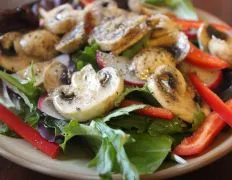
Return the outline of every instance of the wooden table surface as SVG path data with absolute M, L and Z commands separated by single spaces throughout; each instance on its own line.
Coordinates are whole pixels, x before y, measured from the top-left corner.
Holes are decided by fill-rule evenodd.
M 193 179 L 193 180 L 206 178 L 212 180 L 227 180 L 232 179 L 231 170 L 232 172 L 232 155 L 230 152 L 230 154 L 221 159 L 214 163 L 196 171 L 179 177 L 174 178 L 174 180 L 181 179 L 179 180 L 189 179 Z M 1 157 L 0 158 L 0 180 L 52 180 L 56 180 L 56 178 L 51 177 L 44 175 L 38 173 L 19 166 Z M 193 0 L 197 7 L 201 8 L 216 15 L 225 21 L 232 25 L 232 0 Z

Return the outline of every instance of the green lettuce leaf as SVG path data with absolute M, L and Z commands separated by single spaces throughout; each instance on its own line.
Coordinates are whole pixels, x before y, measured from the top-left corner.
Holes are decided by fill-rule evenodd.
M 134 131 L 134 130 L 138 133 L 142 133 L 146 132 L 150 124 L 150 119 L 147 117 L 136 115 L 132 114 L 134 115 L 126 116 L 124 116 L 118 117 L 109 122 L 109 125 L 115 128 L 120 129 L 126 130 L 130 132 Z
M 108 168 L 108 171 L 102 171 L 106 169 L 100 169 L 101 162 L 100 164 L 96 164 L 96 161 L 100 162 L 105 159 L 99 159 L 100 156 L 96 157 L 93 162 L 89 163 L 91 164 L 95 164 L 100 173 L 105 172 L 104 176 L 106 176 L 111 173 L 114 162 L 114 159 L 116 159 L 116 163 L 117 163 L 120 169 L 121 174 L 122 172 L 123 179 L 130 180 L 134 180 L 139 179 L 139 174 L 136 168 L 130 161 L 125 151 L 124 146 L 127 142 L 131 142 L 133 140 L 131 140 L 129 135 L 120 130 L 115 130 L 111 128 L 104 123 L 99 121 L 92 121 L 92 126 L 94 126 L 101 133 L 103 138 L 110 143 L 107 143 L 112 147 L 108 147 L 111 151 L 111 155 L 114 155 L 114 157 L 111 157 L 111 168 Z M 115 151 L 115 153 L 113 153 L 113 148 Z M 102 149 L 101 147 L 100 150 Z
M 50 127 L 60 126 L 59 129 L 61 131 L 65 138 L 64 142 L 61 146 L 64 150 L 66 146 L 66 145 L 69 140 L 75 136 L 90 136 L 101 137 L 101 136 L 94 126 L 93 128 L 93 125 L 95 124 L 91 123 L 90 125 L 80 124 L 76 121 L 74 120 L 64 127 L 62 127 L 63 125 L 64 124 L 60 124 L 59 121 L 53 121 L 53 123 L 50 122 Z M 103 123 L 107 122 L 111 119 L 117 117 L 125 115 L 129 115 L 129 113 L 138 109 L 145 107 L 145 105 L 134 105 L 123 108 L 120 108 L 114 111 L 108 115 L 102 118 L 98 119 L 94 121 L 94 120 L 91 122 L 103 122 Z
M 168 136 L 165 136 L 161 135 L 153 137 L 148 135 L 149 134 L 133 134 L 132 136 L 135 140 L 135 142 L 126 144 L 125 148 L 129 158 L 133 164 L 135 164 L 140 173 L 143 174 L 152 173 L 158 169 L 165 159 L 171 150 L 172 142 L 172 138 Z
M 115 156 L 116 158 L 116 152 L 111 142 L 107 139 L 103 139 L 102 142 L 101 146 L 97 154 L 94 159 L 89 162 L 89 167 L 96 167 L 97 172 L 98 172 L 101 177 L 107 179 L 107 178 L 112 176 L 112 172 L 113 170 L 114 164 L 116 161 Z
M 8 125 L 6 125 L 0 121 L 0 134 L 5 135 L 11 137 L 18 137 L 18 135 L 12 131 L 6 126 Z
M 4 134 L 8 131 L 8 127 L 3 123 L 0 121 L 0 134 Z
M 88 137 L 93 137 L 99 141 L 99 139 L 102 143 L 97 153 L 95 158 L 88 165 L 96 168 L 101 177 L 107 179 L 111 178 L 112 171 L 114 166 L 119 167 L 119 171 L 123 174 L 124 179 L 135 180 L 133 179 L 138 179 L 139 175 L 137 170 L 135 166 L 130 162 L 125 151 L 124 146 L 127 142 L 133 142 L 129 135 L 120 130 L 113 129 L 105 123 L 109 121 L 113 118 L 119 117 L 123 115 L 127 115 L 131 112 L 144 107 L 146 105 L 135 105 L 124 108 L 121 108 L 116 110 L 105 117 L 91 121 L 90 125 L 80 124 L 76 121 L 72 121 L 66 126 L 62 129 L 64 137 L 64 142 L 60 146 L 65 149 L 67 142 L 75 136 L 82 136 L 88 139 Z
M 198 20 L 198 17 L 193 5 L 191 1 L 192 0 L 140 0 L 141 3 L 150 4 L 150 5 L 159 6 L 165 6 L 172 9 L 177 16 L 182 19 Z
M 9 130 L 7 126 L 3 123 L 0 121 L 0 134 L 7 134 L 7 133 Z
M 174 8 L 174 11 L 177 16 L 182 19 L 197 20 L 198 20 L 198 17 L 193 5 L 191 1 L 192 0 L 181 0 L 178 5 Z
M 194 114 L 194 119 L 192 125 L 192 131 L 196 131 L 200 126 L 204 120 L 205 119 L 205 115 L 201 110 L 200 112 L 200 108 L 198 112 Z
M 57 119 L 55 119 L 51 117 L 46 116 L 44 120 L 43 121 L 44 125 L 46 125 L 46 127 L 54 129 L 55 133 L 55 136 L 60 135 L 64 132 L 64 126 L 65 128 L 68 124 L 68 122 L 63 120 Z
M 149 4 L 157 6 L 165 6 L 172 7 L 172 8 L 177 6 L 182 0 L 140 0 L 140 2 L 147 4 Z
M 90 126 L 82 124 L 79 124 L 78 121 L 74 121 L 76 120 L 72 121 L 69 124 L 63 128 L 62 129 L 63 132 L 62 133 L 64 136 L 64 142 L 60 145 L 63 150 L 65 150 L 67 143 L 69 140 L 76 136 L 93 136 L 101 139 L 101 135 L 95 127 Z
M 32 127 L 36 128 L 38 125 L 39 120 L 40 118 L 40 114 L 36 111 L 31 112 L 25 113 L 24 111 L 24 115 L 22 115 L 21 115 L 25 122 Z M 22 112 L 20 113 L 22 114 Z
M 65 138 L 64 143 L 60 145 L 64 150 L 68 141 L 75 136 L 82 136 L 87 138 L 92 137 L 102 141 L 101 146 L 97 153 L 95 157 L 88 165 L 94 168 L 95 166 L 100 176 L 110 180 L 113 169 L 115 163 L 117 163 L 125 179 L 132 179 L 130 180 L 138 179 L 138 173 L 136 169 L 130 162 L 125 152 L 124 144 L 131 140 L 129 135 L 120 130 L 115 130 L 106 125 L 104 122 L 97 120 L 99 121 L 92 121 L 90 125 L 79 124 L 77 121 L 71 121 L 68 126 L 65 127 L 63 133 Z
M 30 81 L 24 84 L 20 83 L 16 78 L 2 71 L 0 71 L 0 79 L 1 79 L 8 84 L 6 85 L 8 85 L 13 88 L 15 92 L 19 94 L 24 100 L 26 104 L 30 107 L 31 111 L 36 107 L 37 102 L 38 98 L 41 93 L 41 89 L 37 87 L 35 87 L 33 82 Z
M 74 62 L 76 62 L 76 66 L 78 71 L 82 69 L 82 68 L 88 64 L 91 64 L 95 70 L 98 70 L 98 68 L 96 60 L 96 53 L 98 49 L 99 51 L 99 46 L 95 43 L 94 43 L 90 45 L 85 47 L 84 50 L 80 51 L 76 54 L 75 54 L 73 58 Z
M 129 113 L 139 109 L 141 109 L 147 106 L 143 104 L 140 105 L 132 105 L 124 108 L 120 108 L 112 112 L 108 115 L 100 119 L 100 121 L 104 122 L 108 122 L 110 119 L 121 116 L 125 115 L 129 115 Z
M 158 134 L 162 134 L 169 135 L 177 133 L 183 133 L 188 131 L 188 129 L 187 124 L 177 118 L 174 119 L 169 121 L 160 119 L 153 120 L 153 121 L 148 130 L 148 133 L 152 136 L 156 136 Z
M 96 167 L 97 171 L 102 178 L 103 179 L 111 179 L 113 172 L 120 172 L 125 180 L 134 180 L 139 179 L 139 172 L 143 173 L 148 172 L 150 173 L 154 171 L 160 166 L 167 155 L 169 153 L 172 142 L 171 138 L 161 135 L 154 137 L 147 135 L 133 135 L 131 138 L 131 135 L 124 132 L 120 129 L 114 129 L 105 123 L 116 122 L 118 118 L 125 117 L 132 117 L 130 116 L 124 116 L 133 111 L 144 107 L 144 105 L 135 105 L 124 108 L 118 109 L 113 112 L 105 117 L 94 120 L 88 125 L 86 124 L 79 124 L 78 121 L 72 121 L 67 125 L 63 128 L 60 129 L 63 131 L 64 139 L 64 143 L 60 146 L 65 149 L 67 142 L 75 136 L 81 136 L 86 139 L 87 143 L 91 138 L 90 144 L 94 144 L 93 146 L 94 151 L 96 154 L 95 158 L 90 161 L 89 166 L 92 167 Z M 148 128 L 144 126 L 144 130 Z M 136 141 L 134 144 L 134 137 Z M 146 124 L 147 127 L 150 124 Z M 99 141 L 101 142 L 99 145 Z

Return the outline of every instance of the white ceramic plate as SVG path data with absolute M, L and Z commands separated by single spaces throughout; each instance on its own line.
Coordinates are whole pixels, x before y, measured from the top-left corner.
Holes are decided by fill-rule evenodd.
M 87 166 L 89 159 L 90 161 L 89 155 L 86 150 L 82 151 L 80 147 L 73 147 L 71 151 L 64 154 L 60 156 L 58 160 L 53 160 L 41 153 L 23 140 L 11 138 L 0 135 L 0 155 L 20 165 L 39 172 L 50 175 L 67 179 L 99 179 L 97 174 L 94 169 L 89 169 Z M 151 175 L 142 176 L 145 179 L 164 179 L 175 176 L 183 174 L 197 169 L 202 167 L 220 158 L 231 151 L 232 151 L 232 129 L 222 132 L 208 149 L 201 155 L 187 160 L 187 165 L 174 165 L 166 167 Z M 215 17 L 205 12 L 199 10 L 199 14 L 202 18 L 212 22 L 219 23 L 223 23 L 222 21 Z M 13 1 L 6 1 L 8 7 L 11 6 Z M 120 179 L 120 175 L 114 175 L 114 179 Z

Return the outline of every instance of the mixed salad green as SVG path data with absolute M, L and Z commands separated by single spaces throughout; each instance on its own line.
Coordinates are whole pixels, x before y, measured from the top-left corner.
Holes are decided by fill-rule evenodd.
M 157 6 L 162 6 L 170 8 L 179 18 L 187 19 L 192 20 L 198 20 L 198 17 L 193 5 L 191 1 L 192 0 L 140 0 L 141 3 Z
M 0 14 L 5 27 L 0 30 L 0 81 L 0 134 L 17 138 L 21 137 L 41 151 L 52 158 L 59 158 L 59 152 L 67 153 L 65 148 L 77 142 L 74 137 L 78 137 L 79 143 L 91 150 L 93 158 L 89 163 L 89 167 L 94 167 L 102 179 L 112 179 L 113 174 L 120 173 L 124 179 L 130 180 L 139 179 L 140 175 L 150 174 L 156 171 L 168 162 L 185 163 L 184 156 L 194 156 L 203 152 L 226 125 L 232 127 L 231 72 L 232 53 L 228 49 L 232 44 L 231 37 L 227 32 L 230 27 L 214 24 L 210 24 L 199 21 L 190 0 L 155 0 L 131 1 L 137 4 L 137 8 L 130 7 L 132 12 L 119 8 L 114 1 L 106 0 L 97 1 L 89 0 L 81 0 L 79 4 L 74 1 L 63 1 L 46 3 L 40 1 L 18 8 L 16 12 L 12 10 Z M 159 10 L 165 7 L 177 14 L 175 18 L 159 14 Z M 11 26 L 15 23 L 6 20 L 12 17 L 25 17 L 18 19 L 17 25 Z M 223 55 L 218 52 L 217 48 L 225 51 Z M 200 46 L 194 46 L 193 42 Z

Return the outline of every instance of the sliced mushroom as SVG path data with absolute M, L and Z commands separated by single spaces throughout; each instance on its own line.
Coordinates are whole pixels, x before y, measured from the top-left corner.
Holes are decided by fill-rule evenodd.
M 55 45 L 59 40 L 59 38 L 55 35 L 48 31 L 44 30 L 35 30 L 24 35 L 20 38 L 15 41 L 14 45 L 15 49 L 18 54 L 30 56 L 43 60 L 49 60 L 56 56 L 57 52 L 55 49 Z
M 148 47 L 161 47 L 165 48 L 170 52 L 171 52 L 173 56 L 178 63 L 184 60 L 188 54 L 190 50 L 190 44 L 186 35 L 182 32 L 179 32 L 175 31 L 173 32 L 168 34 L 164 36 L 162 36 L 158 38 L 149 40 L 148 44 L 147 42 Z
M 181 72 L 174 67 L 169 66 L 165 65 L 161 65 L 163 66 L 158 67 L 154 73 L 153 75 L 148 78 L 148 87 L 150 91 L 157 101 L 165 108 L 169 110 L 179 117 L 186 121 L 187 122 L 191 123 L 192 122 L 194 118 L 194 114 L 197 112 L 197 108 L 192 96 L 188 91 L 185 80 Z
M 84 23 L 80 23 L 70 32 L 66 34 L 56 46 L 56 50 L 61 52 L 64 53 L 71 53 L 80 48 L 80 47 L 86 40 L 86 34 L 85 30 Z
M 224 40 L 214 37 L 210 40 L 209 45 L 209 50 L 211 54 L 216 56 L 229 63 L 232 64 L 232 38 L 228 39 L 229 40 Z
M 208 23 L 202 23 L 202 24 L 199 29 L 197 34 L 199 43 L 201 49 L 205 51 L 209 51 L 209 46 L 208 48 L 210 40 L 214 37 L 219 39 L 227 41 L 229 38 L 229 34 L 228 34 L 224 32 L 220 31 L 217 29 L 212 25 Z
M 207 23 L 203 23 L 199 29 L 198 32 L 198 38 L 200 46 L 201 49 L 207 52 L 210 52 L 211 54 L 216 56 L 226 61 L 231 64 L 232 64 L 232 36 L 229 34 L 225 32 L 223 32 L 215 28 L 214 26 Z
M 208 33 L 207 27 L 210 25 L 207 23 L 203 23 L 200 27 L 197 33 L 198 40 L 200 48 L 201 49 L 204 51 L 209 52 L 208 45 L 211 38 L 212 33 L 210 36 Z
M 44 74 L 44 87 L 48 93 L 49 92 L 50 92 L 56 88 L 57 88 L 65 84 L 69 84 L 70 82 L 70 74 L 67 69 L 67 67 L 63 64 L 59 62 L 54 62 L 47 66 L 45 73 Z
M 64 54 L 57 57 L 49 61 L 44 62 L 34 63 L 29 66 L 21 71 L 17 72 L 17 74 L 21 79 L 28 80 L 32 80 L 34 77 L 35 82 L 35 86 L 39 86 L 43 84 L 48 93 L 49 92 L 53 89 L 65 84 L 69 84 L 70 80 L 68 69 L 70 59 L 69 56 Z
M 101 24 L 94 28 L 93 33 L 93 37 L 96 42 L 100 47 L 102 51 L 110 51 L 114 53 L 115 54 L 120 54 L 121 52 L 134 44 L 146 35 L 150 30 L 146 23 L 146 18 L 147 17 L 138 15 L 130 14 L 125 14 L 127 15 L 122 15 L 118 17 L 115 17 L 109 18 L 101 22 Z
M 31 65 L 32 62 L 36 63 L 37 61 L 38 63 L 38 59 L 26 56 L 10 56 L 0 55 L 0 66 L 7 70 L 14 72 L 18 72 L 18 71 L 22 70 Z
M 165 38 L 165 36 L 170 36 L 169 39 L 169 41 L 174 42 L 172 41 L 176 42 L 178 38 L 177 38 L 178 36 L 179 28 L 177 24 L 172 20 L 168 17 L 164 15 L 160 14 L 156 15 L 154 15 L 149 17 L 147 20 L 148 25 L 152 27 L 152 29 L 151 40 L 156 41 L 160 38 Z M 163 43 L 165 43 L 164 41 Z
M 188 38 L 183 32 L 179 32 L 178 35 L 176 43 L 172 45 L 167 47 L 166 49 L 170 52 L 171 52 L 175 59 L 177 63 L 179 63 L 183 61 L 187 56 L 190 50 L 190 44 Z
M 190 44 L 187 36 L 182 32 L 180 32 L 178 27 L 175 22 L 174 22 L 168 17 L 164 15 L 154 15 L 156 16 L 151 16 L 147 21 L 148 25 L 152 27 L 153 28 L 151 37 L 147 44 L 148 47 L 161 47 L 165 48 L 172 53 L 177 62 L 180 62 L 185 59 L 189 52 L 190 48 Z
M 147 80 L 148 77 L 152 74 L 153 74 L 157 67 L 158 67 L 164 64 L 175 67 L 175 60 L 172 55 L 171 53 L 170 53 L 166 50 L 162 48 L 147 48 L 142 50 L 136 55 L 135 55 L 132 61 L 132 63 L 130 67 L 130 70 L 135 72 L 135 74 L 139 79 L 143 80 Z
M 147 23 L 153 28 L 152 35 L 153 38 L 156 38 L 167 35 L 168 34 L 174 32 L 179 31 L 179 28 L 177 24 L 167 16 L 162 14 L 156 14 L 158 15 L 153 15 L 148 18 Z
M 122 78 L 114 68 L 108 67 L 103 69 L 97 73 L 94 70 L 91 65 L 88 65 L 79 72 L 74 73 L 72 77 L 72 82 L 70 86 L 63 86 L 57 89 L 52 95 L 53 103 L 57 111 L 68 120 L 73 119 L 80 121 L 85 121 L 90 119 L 95 118 L 104 114 L 113 108 L 115 99 L 123 92 L 124 88 L 124 83 Z
M 119 16 L 126 13 L 126 11 L 119 8 L 118 7 L 116 2 L 111 0 L 99 0 L 95 1 L 90 4 L 84 9 L 85 13 L 85 14 L 90 13 L 93 15 L 94 19 L 96 25 L 98 25 L 103 19 L 115 16 Z
M 179 32 L 175 31 L 173 32 L 171 32 L 162 36 L 156 37 L 154 39 L 154 36 L 148 41 L 147 46 L 152 47 L 168 47 L 174 45 L 175 45 L 178 40 L 178 38 Z
M 18 32 L 11 32 L 7 33 L 1 36 L 0 39 L 0 44 L 3 49 L 10 49 L 14 47 L 14 43 L 15 39 L 20 38 L 22 35 L 22 33 Z
M 52 32 L 56 34 L 63 34 L 70 31 L 76 24 L 79 21 L 83 19 L 83 13 L 82 11 L 78 11 L 74 9 L 73 8 L 70 4 L 65 4 L 60 6 L 59 6 L 48 12 L 43 9 L 40 9 L 40 13 L 41 15 L 44 19 L 44 24 L 45 28 Z

